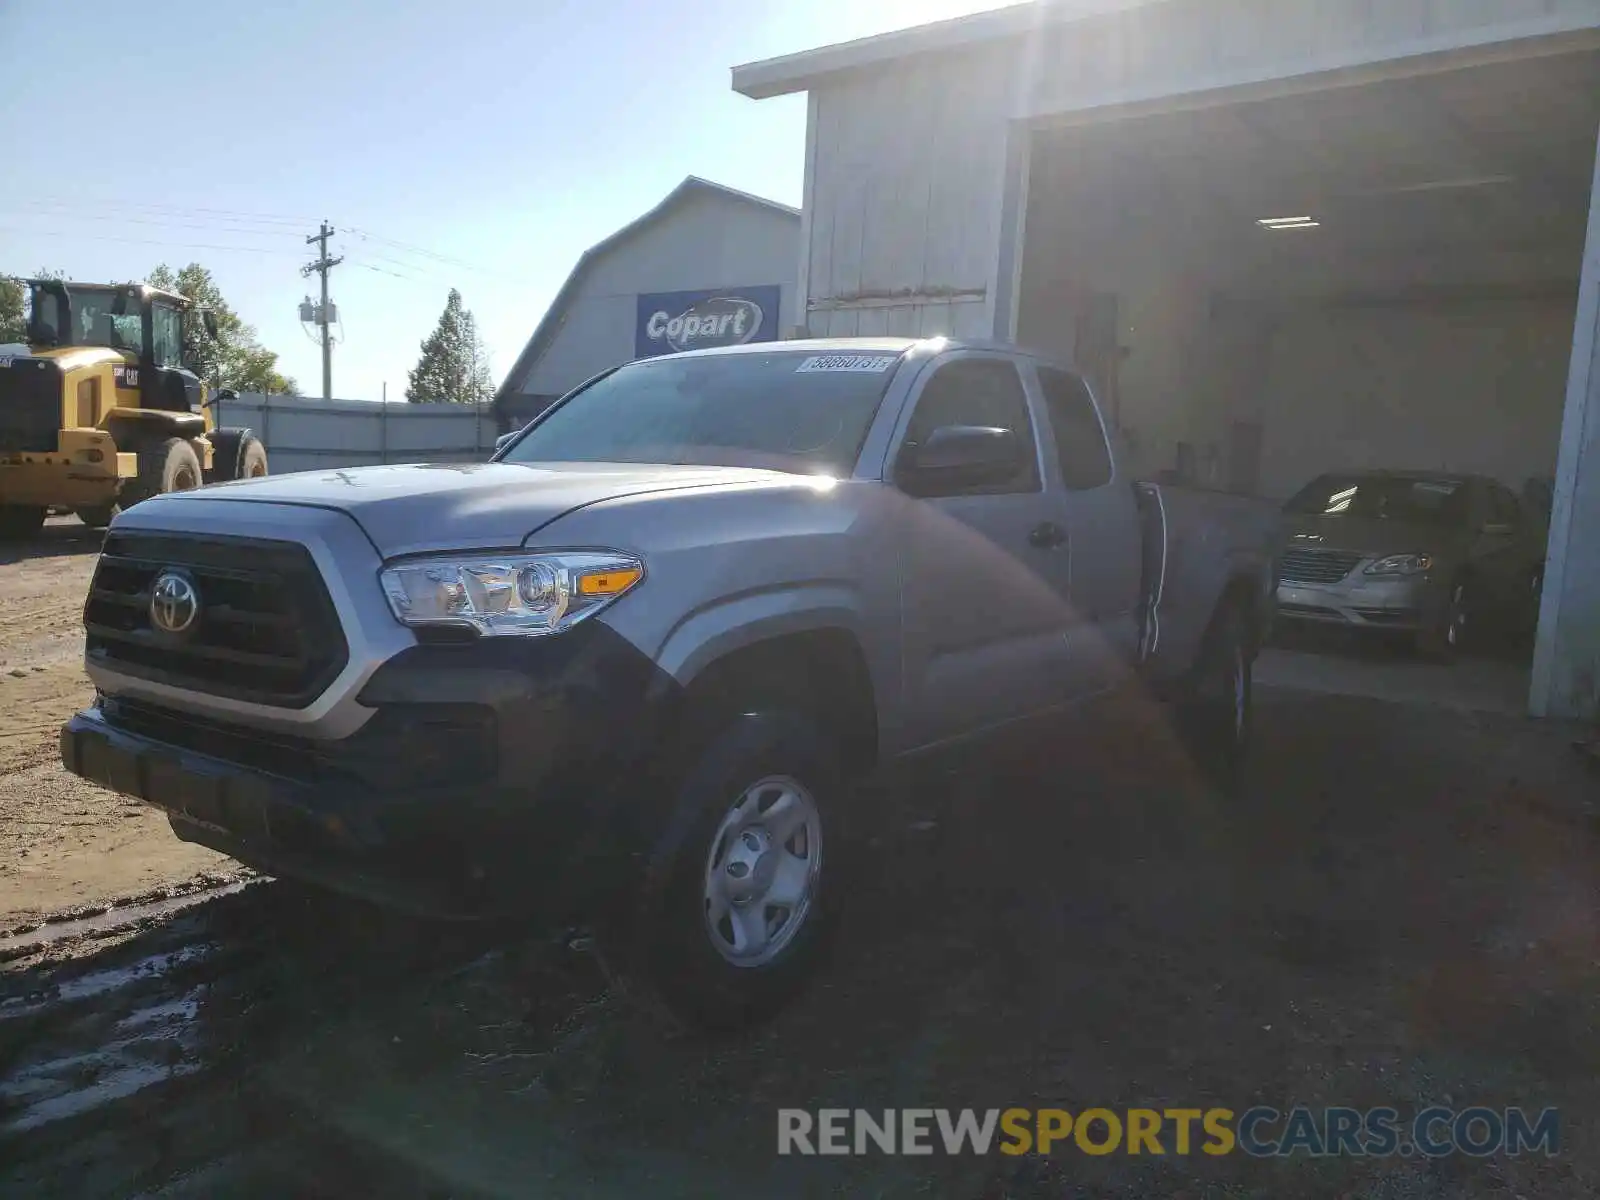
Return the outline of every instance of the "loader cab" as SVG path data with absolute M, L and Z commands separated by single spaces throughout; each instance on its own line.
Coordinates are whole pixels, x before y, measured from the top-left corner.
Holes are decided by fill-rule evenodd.
M 128 359 L 127 367 L 118 367 L 118 386 L 139 392 L 139 407 L 174 412 L 202 412 L 205 397 L 193 353 L 196 342 L 190 323 L 200 322 L 213 339 L 217 333 L 214 313 L 194 308 L 186 297 L 141 284 L 91 285 L 52 280 L 29 280 L 29 343 L 41 349 L 101 347 L 121 352 Z

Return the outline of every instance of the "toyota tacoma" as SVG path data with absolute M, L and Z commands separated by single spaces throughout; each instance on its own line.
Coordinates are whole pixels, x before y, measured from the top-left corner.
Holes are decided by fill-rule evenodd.
M 67 769 L 165 810 L 176 833 L 266 871 L 435 915 L 584 915 L 619 936 L 677 1009 L 709 1025 L 749 1019 L 790 995 L 810 971 L 848 889 L 835 864 L 863 790 L 846 786 L 880 767 L 1029 718 L 1068 714 L 1134 679 L 1167 702 L 1198 763 L 1224 782 L 1236 771 L 1250 735 L 1252 663 L 1272 615 L 1278 512 L 1247 499 L 1131 480 L 1089 388 L 1073 370 L 1010 346 L 931 340 L 793 341 L 696 351 L 626 364 L 581 385 L 479 464 L 383 466 L 240 481 L 150 500 L 116 518 L 86 598 L 86 666 L 98 695 L 61 733 Z

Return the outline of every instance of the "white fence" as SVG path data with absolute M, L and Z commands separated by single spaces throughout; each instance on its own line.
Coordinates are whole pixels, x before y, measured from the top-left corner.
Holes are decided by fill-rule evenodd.
M 272 474 L 385 463 L 454 461 L 481 461 L 491 454 L 498 431 L 491 406 L 424 405 L 312 399 L 244 393 L 236 399 L 218 402 L 216 417 L 218 425 L 251 428 L 268 449 Z

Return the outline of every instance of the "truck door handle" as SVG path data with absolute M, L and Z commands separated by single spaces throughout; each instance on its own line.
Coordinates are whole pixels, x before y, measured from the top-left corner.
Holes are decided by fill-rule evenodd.
M 1030 546 L 1041 549 L 1053 549 L 1067 542 L 1067 533 L 1053 522 L 1043 522 L 1035 527 L 1030 533 L 1028 539 Z

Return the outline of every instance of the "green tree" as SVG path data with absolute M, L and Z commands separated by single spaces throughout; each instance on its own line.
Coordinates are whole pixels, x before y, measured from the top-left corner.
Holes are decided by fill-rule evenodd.
M 0 275 L 0 344 L 26 342 L 25 312 L 25 289 L 21 277 Z M 58 270 L 40 269 L 33 278 L 64 279 L 63 273 Z
M 475 321 L 470 311 L 465 309 L 459 291 L 451 289 L 437 327 L 421 344 L 421 354 L 416 368 L 409 372 L 406 399 L 413 403 L 443 403 L 476 404 L 489 402 L 493 393 L 486 352 L 476 330 Z
M 212 386 L 250 392 L 299 394 L 295 381 L 277 370 L 278 355 L 259 345 L 255 328 L 245 323 L 227 303 L 209 270 L 197 263 L 191 263 L 175 272 L 163 263 L 150 274 L 148 281 L 152 286 L 182 294 L 197 305 L 210 309 L 215 316 L 219 335 L 213 340 L 199 320 L 188 322 L 188 352 L 198 374 Z
M 24 322 L 24 289 L 20 279 L 8 276 L 0 276 L 0 344 L 19 343 L 25 341 Z

